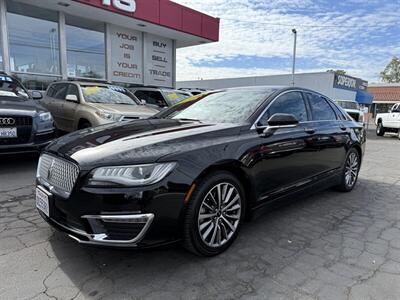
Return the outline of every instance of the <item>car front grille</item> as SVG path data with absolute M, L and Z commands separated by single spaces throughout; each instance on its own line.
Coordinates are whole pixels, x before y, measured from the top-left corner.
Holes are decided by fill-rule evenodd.
M 77 179 L 79 173 L 79 169 L 77 165 L 64 159 L 53 156 L 46 154 L 42 154 L 39 160 L 38 169 L 38 178 L 41 183 L 48 187 L 53 187 L 55 192 L 61 195 L 61 196 L 68 197 L 71 193 Z
M 13 128 L 11 127 L 17 128 L 17 138 L 4 138 L 0 139 L 0 145 L 13 145 L 24 144 L 29 143 L 31 137 L 32 129 L 32 121 L 33 123 L 32 117 L 28 116 L 4 116 L 0 115 L 0 119 L 5 118 L 9 119 L 13 119 L 15 121 L 11 124 L 5 123 L 6 124 L 0 123 L 0 128 Z

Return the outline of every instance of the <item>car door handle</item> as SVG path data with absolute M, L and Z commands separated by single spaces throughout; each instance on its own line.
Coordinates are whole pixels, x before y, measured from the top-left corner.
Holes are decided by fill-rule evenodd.
M 313 134 L 317 131 L 313 128 L 305 128 L 304 131 L 309 134 Z

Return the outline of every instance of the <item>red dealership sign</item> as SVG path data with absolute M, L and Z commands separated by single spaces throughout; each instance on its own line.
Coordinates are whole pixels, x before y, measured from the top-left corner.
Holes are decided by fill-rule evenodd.
M 210 40 L 215 41 L 219 41 L 219 19 L 204 14 L 168 0 L 72 0 L 74 1 L 127 16 L 179 31 L 198 36 Z

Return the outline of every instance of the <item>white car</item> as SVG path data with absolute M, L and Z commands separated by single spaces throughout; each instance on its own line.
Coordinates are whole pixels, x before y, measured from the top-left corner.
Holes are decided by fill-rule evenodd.
M 381 113 L 376 115 L 375 122 L 377 126 L 376 133 L 378 136 L 382 136 L 387 132 L 399 133 L 399 139 L 400 137 L 400 103 L 397 103 L 390 109 L 388 113 Z
M 357 122 L 364 122 L 364 112 L 361 110 L 359 105 L 358 102 L 349 100 L 337 100 L 334 102 L 340 106 Z

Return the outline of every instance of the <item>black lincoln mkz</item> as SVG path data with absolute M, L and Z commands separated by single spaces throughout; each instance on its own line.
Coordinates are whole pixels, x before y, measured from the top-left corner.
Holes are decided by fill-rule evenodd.
M 297 88 L 261 87 L 250 87 L 217 91 L 200 98 L 186 100 L 150 119 L 101 126 L 69 134 L 53 142 L 41 156 L 38 168 L 36 202 L 41 215 L 52 225 L 81 243 L 116 246 L 148 247 L 181 240 L 185 247 L 196 254 L 208 256 L 219 254 L 228 248 L 235 239 L 244 220 L 252 216 L 256 210 L 267 207 L 278 200 L 297 199 L 299 193 L 333 187 L 345 192 L 352 190 L 357 180 L 365 144 L 365 129 L 329 99 L 313 91 Z

